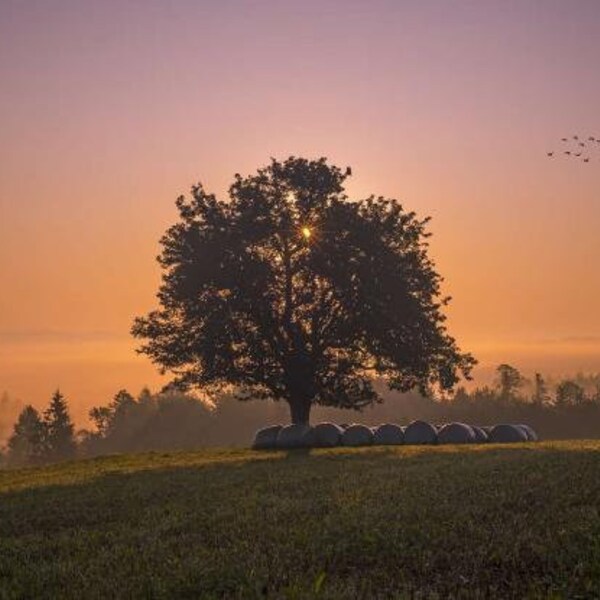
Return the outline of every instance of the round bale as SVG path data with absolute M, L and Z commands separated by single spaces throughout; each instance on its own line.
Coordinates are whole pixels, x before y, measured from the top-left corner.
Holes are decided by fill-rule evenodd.
M 344 430 L 339 426 L 330 422 L 323 422 L 314 426 L 314 435 L 315 441 L 314 445 L 317 447 L 332 447 L 340 445 L 342 436 Z
M 375 430 L 373 443 L 377 445 L 400 445 L 404 443 L 404 433 L 402 429 L 399 425 L 391 423 L 386 423 L 378 426 Z
M 277 440 L 277 447 L 283 449 L 304 448 L 314 446 L 314 429 L 307 424 L 293 424 L 282 427 L 278 433 Z
M 352 424 L 345 429 L 342 436 L 342 444 L 345 446 L 362 446 L 371 445 L 373 442 L 373 433 L 369 427 L 361 424 Z
M 282 425 L 275 425 L 260 429 L 256 432 L 252 446 L 253 449 L 259 450 L 276 448 L 277 444 L 277 437 L 279 432 L 282 428 Z
M 508 443 L 527 442 L 527 437 L 526 432 L 517 425 L 509 424 L 500 424 L 495 426 L 494 426 L 489 436 L 489 441 L 492 443 Z
M 533 428 L 528 425 L 524 424 L 519 424 L 519 426 L 525 433 L 527 437 L 528 441 L 538 441 L 539 438 L 537 434 Z
M 437 443 L 437 432 L 433 425 L 427 422 L 421 420 L 417 420 L 410 423 L 406 428 L 404 434 L 404 443 L 412 445 L 421 444 L 433 444 Z
M 441 444 L 462 444 L 475 442 L 475 434 L 470 426 L 459 422 L 454 422 L 443 426 L 442 426 L 438 432 L 438 442 Z
M 471 426 L 472 431 L 473 430 L 475 437 L 475 443 L 486 443 L 488 440 L 488 433 L 482 427 L 476 426 Z

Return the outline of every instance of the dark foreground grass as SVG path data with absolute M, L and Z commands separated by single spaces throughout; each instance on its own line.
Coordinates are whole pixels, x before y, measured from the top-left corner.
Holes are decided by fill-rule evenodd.
M 600 442 L 562 442 L 506 447 L 444 447 L 314 451 L 310 453 L 223 451 L 118 456 L 65 464 L 48 468 L 0 472 L 0 598 L 262 598 L 538 598 L 599 598 L 600 590 Z

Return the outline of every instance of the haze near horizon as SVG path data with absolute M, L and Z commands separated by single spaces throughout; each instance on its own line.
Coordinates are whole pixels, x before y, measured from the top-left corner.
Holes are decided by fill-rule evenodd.
M 275 156 L 326 157 L 337 165 L 354 169 L 347 188 L 350 198 L 378 194 L 397 198 L 421 216 L 431 215 L 431 250 L 452 301 L 448 311 L 450 330 L 462 347 L 480 359 L 479 382 L 497 362 L 511 362 L 530 375 L 533 369 L 553 374 L 600 370 L 600 315 L 596 308 L 600 279 L 592 264 L 600 249 L 596 228 L 600 215 L 600 151 L 587 164 L 561 155 L 561 137 L 600 137 L 598 60 L 600 5 L 593 0 L 533 2 L 258 2 L 181 2 L 4 2 L 0 7 L 0 123 L 3 132 L 0 166 L 0 390 L 39 406 L 46 403 L 55 387 L 61 386 L 77 412 L 106 401 L 119 389 L 161 384 L 149 360 L 135 355 L 129 331 L 133 317 L 152 308 L 160 271 L 154 260 L 162 232 L 175 221 L 174 199 L 199 181 L 223 198 L 235 172 L 249 174 Z

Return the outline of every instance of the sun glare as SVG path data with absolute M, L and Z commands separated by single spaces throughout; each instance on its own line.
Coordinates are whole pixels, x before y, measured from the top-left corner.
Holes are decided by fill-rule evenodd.
M 308 240 L 311 237 L 312 233 L 310 228 L 305 226 L 306 227 L 302 227 L 301 231 L 304 238 Z

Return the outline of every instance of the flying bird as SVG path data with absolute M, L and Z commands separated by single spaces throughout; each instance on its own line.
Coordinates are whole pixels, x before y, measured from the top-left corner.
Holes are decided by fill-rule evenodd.
M 600 136 L 574 134 L 567 137 L 558 138 L 564 144 L 561 149 L 546 150 L 546 156 L 551 158 L 560 156 L 562 154 L 569 158 L 574 159 L 576 158 L 586 163 L 594 163 L 600 156 L 600 148 L 594 144 L 600 144 Z M 597 149 L 595 153 L 594 148 Z

